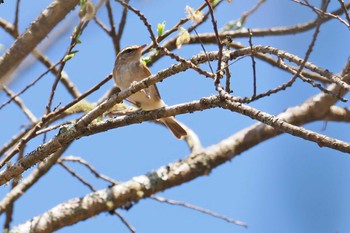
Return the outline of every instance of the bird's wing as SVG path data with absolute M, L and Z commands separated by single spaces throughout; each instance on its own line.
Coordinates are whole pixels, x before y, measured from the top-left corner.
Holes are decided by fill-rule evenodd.
M 151 99 L 158 100 L 162 99 L 161 98 L 159 91 L 155 83 L 154 85 L 153 85 L 149 87 L 144 89 Z M 143 68 L 145 71 L 146 74 L 147 72 L 147 77 L 151 75 L 152 74 L 149 69 L 145 66 L 143 66 Z

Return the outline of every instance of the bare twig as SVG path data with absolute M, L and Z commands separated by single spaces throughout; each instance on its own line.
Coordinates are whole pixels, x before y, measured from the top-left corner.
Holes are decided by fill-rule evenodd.
M 90 172 L 96 176 L 96 177 L 108 182 L 113 185 L 115 185 L 119 183 L 121 183 L 117 181 L 112 179 L 111 178 L 96 171 L 95 168 L 92 167 L 92 165 L 88 163 L 88 162 L 83 159 L 79 157 L 71 156 L 67 156 L 69 157 L 64 157 L 60 158 L 58 162 L 63 163 L 61 162 L 66 161 L 75 162 L 84 165 Z
M 243 98 L 242 101 L 238 101 L 244 103 L 248 103 L 254 101 L 255 101 L 264 97 L 272 95 L 284 90 L 292 85 L 295 81 L 294 77 L 293 79 L 292 77 L 290 80 L 283 84 L 274 88 L 270 89 L 264 93 L 258 94 L 256 96 L 248 98 Z
M 37 120 L 33 113 L 25 106 L 21 99 L 17 96 L 15 96 L 15 93 L 14 93 L 9 89 L 5 86 L 3 86 L 3 89 L 12 100 L 13 97 L 14 102 L 19 106 L 22 111 L 31 122 L 32 123 L 36 122 Z
M 118 28 L 118 31 L 114 38 L 113 36 L 112 38 L 114 39 L 114 43 L 116 55 L 120 50 L 120 41 L 122 37 L 123 33 L 126 23 L 127 16 L 128 10 L 127 12 L 127 7 L 124 6 L 122 13 L 122 14 Z M 126 0 L 125 3 L 128 4 L 130 0 Z
M 153 194 L 150 198 L 159 202 L 180 206 L 197 211 L 214 217 L 220 219 L 224 220 L 230 223 L 231 223 L 247 228 L 248 226 L 246 223 L 236 220 L 233 219 L 214 212 L 195 205 L 179 201 L 169 199 L 154 195 Z
M 252 61 L 253 78 L 253 96 L 252 98 L 256 97 L 257 90 L 257 86 L 256 82 L 257 84 L 256 73 L 256 62 L 255 62 L 253 46 L 252 40 L 253 34 L 252 34 L 250 29 L 247 30 L 250 32 L 249 41 L 249 45 L 252 51 L 250 56 Z
M 141 20 L 144 24 L 149 32 L 151 39 L 154 44 L 158 46 L 158 44 L 157 40 L 147 19 L 141 11 L 136 9 L 124 1 L 120 0 L 114 0 L 119 3 L 123 6 L 127 8 L 137 15 Z
M 292 80 L 296 80 L 297 77 L 301 77 L 300 74 L 304 68 L 306 63 L 308 60 L 311 54 L 316 41 L 318 35 L 320 31 L 321 23 L 322 25 L 322 19 L 321 21 L 322 16 L 320 15 L 319 14 L 319 18 L 316 22 L 315 32 L 314 32 L 311 43 L 309 45 L 308 50 L 307 50 L 304 58 L 299 68 L 296 73 L 293 77 Z M 321 10 L 326 11 L 329 1 L 330 0 L 326 0 L 322 2 L 324 3 L 322 7 L 323 9 Z
M 339 96 L 339 94 L 337 93 L 333 93 L 328 90 L 328 89 L 323 87 L 323 86 L 304 76 L 303 74 L 299 73 L 298 78 L 299 76 L 301 80 L 308 83 L 314 87 L 315 87 L 322 91 L 323 92 L 328 94 L 338 99 L 343 102 L 347 102 L 348 100 L 343 97 Z M 285 68 L 285 70 L 289 71 L 293 74 L 296 75 L 297 74 L 297 70 L 293 69 L 285 64 L 283 61 L 281 61 L 280 66 Z M 287 87 L 291 86 L 292 82 L 289 86 Z M 293 80 L 295 76 L 292 78 Z
M 96 191 L 91 184 L 78 174 L 67 166 L 61 161 L 58 160 L 57 163 L 60 165 L 69 173 L 74 177 L 78 179 L 81 183 L 88 187 L 91 191 Z
M 91 184 L 78 174 L 63 163 L 63 161 L 62 160 L 57 162 L 68 172 L 74 177 L 76 178 L 82 183 L 90 189 L 91 191 L 96 192 L 96 190 Z M 113 210 L 112 213 L 119 217 L 119 218 L 122 222 L 132 233 L 136 233 L 136 231 L 134 227 L 119 213 L 115 210 Z
M 97 15 L 96 17 L 95 15 L 94 20 L 98 26 L 100 26 L 103 31 L 109 35 L 110 33 L 110 31 L 104 23 L 97 18 Z
M 136 231 L 135 227 L 130 224 L 120 213 L 115 210 L 111 211 L 113 212 L 113 214 L 117 215 L 125 226 L 133 233 L 136 233 Z
M 343 0 L 338 0 L 341 6 L 341 7 L 343 10 L 345 14 L 346 18 L 348 22 L 347 24 L 349 28 L 350 23 L 350 19 L 349 12 L 348 12 L 344 2 Z
M 48 102 L 46 106 L 46 108 L 45 115 L 46 115 L 51 112 L 51 107 L 54 95 L 55 95 L 55 91 L 60 80 L 62 75 L 61 76 L 64 67 L 65 66 L 61 64 L 58 71 L 59 71 L 58 74 L 55 79 L 52 85 L 51 91 L 49 97 Z
M 201 48 L 202 46 L 203 51 L 207 58 L 208 64 L 209 67 L 212 73 L 214 73 L 214 70 L 211 65 L 210 60 L 207 54 L 207 52 L 205 48 L 203 43 L 200 42 Z M 200 40 L 199 36 L 196 30 L 194 29 L 195 34 L 198 36 L 199 42 Z
M 17 0 L 16 5 L 15 17 L 13 25 L 15 30 L 16 34 L 19 34 L 18 24 L 19 20 L 19 14 L 20 0 Z
M 289 67 L 290 70 L 284 69 L 286 68 L 284 67 L 280 67 L 280 62 L 281 64 L 282 60 L 281 58 L 275 59 L 270 56 L 266 55 L 262 53 L 257 53 L 256 52 L 255 57 L 275 67 L 280 68 L 288 72 L 291 70 L 297 70 L 297 68 L 290 65 L 283 63 L 285 66 Z M 315 73 L 313 73 L 303 70 L 302 73 L 303 76 L 311 79 L 317 81 L 321 82 L 325 84 L 327 83 L 331 83 L 330 80 Z M 229 48 L 242 49 L 247 47 L 239 43 L 233 42 L 232 41 L 227 43 Z
M 50 71 L 54 74 L 55 78 L 56 77 L 60 76 L 60 80 L 67 90 L 72 97 L 75 98 L 79 97 L 81 94 L 77 88 L 72 82 L 69 78 L 67 74 L 63 71 L 60 73 L 59 74 L 59 69 L 43 54 L 37 49 L 34 49 L 33 54 L 36 58 L 48 68 L 53 67 Z
M 213 9 L 209 0 L 205 0 L 208 6 L 209 10 L 209 11 L 211 18 L 212 23 L 214 32 L 216 37 L 216 42 L 218 46 L 218 62 L 216 75 L 220 77 L 217 78 L 217 82 L 219 81 L 222 75 L 220 74 L 222 59 L 223 45 L 220 38 L 217 25 L 217 22 L 214 15 Z
M 258 10 L 260 6 L 263 6 L 261 5 L 267 1 L 265 0 L 259 0 L 252 8 L 242 14 L 241 18 L 245 19 L 244 20 Z
M 306 1 L 292 0 L 295 2 L 308 7 L 312 9 L 315 13 L 319 15 L 319 17 L 322 17 L 327 16 L 331 18 L 334 18 L 338 20 L 345 25 L 350 29 L 350 28 L 349 24 L 345 21 L 339 16 L 331 13 L 326 12 L 326 10 L 322 9 L 318 9 L 317 7 L 313 6 Z M 344 9 L 343 6 L 342 8 Z
M 29 89 L 31 87 L 34 85 L 42 78 L 47 74 L 55 67 L 60 63 L 57 63 L 55 64 L 43 73 L 37 78 L 29 84 L 23 89 L 18 93 L 16 94 L 8 100 L 3 103 L 0 107 L 0 109 L 1 109 L 8 104 L 15 98 L 19 96 Z

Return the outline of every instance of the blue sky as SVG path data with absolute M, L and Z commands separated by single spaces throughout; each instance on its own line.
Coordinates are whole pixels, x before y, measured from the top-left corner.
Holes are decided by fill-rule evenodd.
M 231 161 L 213 170 L 209 175 L 158 194 L 168 198 L 188 202 L 247 223 L 249 227 L 245 229 L 185 208 L 158 203 L 152 200 L 142 200 L 128 211 L 120 210 L 126 219 L 140 232 L 244 232 L 248 233 L 345 232 L 350 228 L 350 207 L 349 198 L 350 162 L 348 155 L 326 148 L 321 148 L 317 145 L 289 135 L 281 135 L 260 144 L 236 157 Z M 113 130 L 76 141 L 63 156 L 78 156 L 91 163 L 98 171 L 120 181 L 125 181 L 187 156 L 189 152 L 184 142 L 177 140 L 163 127 L 148 122 Z M 82 44 L 77 46 L 79 53 L 66 65 L 66 72 L 82 93 L 101 80 L 112 71 L 115 55 L 111 41 L 95 23 L 91 22 L 81 38 Z M 21 223 L 70 198 L 83 196 L 91 191 L 81 185 L 58 165 L 57 165 L 16 203 L 14 225 Z M 212 145 L 256 122 L 246 117 L 219 109 L 205 111 L 176 117 L 197 132 L 204 146 Z M 349 56 L 348 42 L 350 38 L 348 29 L 342 24 L 334 20 L 323 25 L 310 60 L 313 63 L 336 73 L 340 72 Z M 266 28 L 274 26 L 289 26 L 310 21 L 316 17 L 312 11 L 291 1 L 269 0 L 247 20 L 245 27 L 253 28 Z M 191 70 L 173 76 L 158 84 L 163 99 L 169 105 L 195 100 L 216 93 L 212 80 L 201 77 Z M 156 30 L 156 24 L 165 21 L 167 29 L 185 16 L 184 8 L 187 4 L 195 8 L 203 1 L 176 1 L 138 0 L 131 1 L 134 7 L 142 11 Z M 300 104 L 318 92 L 307 84 L 298 81 L 296 85 L 286 91 L 258 101 L 250 105 L 276 115 L 289 107 Z M 313 30 L 297 35 L 253 38 L 253 44 L 273 46 L 303 57 L 312 38 Z M 129 232 L 116 217 L 103 213 L 98 216 L 70 227 L 60 229 L 59 233 L 107 231 Z M 76 10 L 60 24 L 68 27 L 68 31 L 55 40 L 57 30 L 51 32 L 41 46 L 52 44 L 45 52 L 54 63 L 62 57 L 69 43 L 70 33 L 78 21 Z M 233 75 L 232 86 L 235 95 L 252 96 L 252 74 L 250 57 L 232 64 L 231 71 Z M 0 111 L 0 144 L 5 144 L 21 125 L 29 124 L 27 120 L 13 103 Z M 49 75 L 21 97 L 38 117 L 44 112 L 53 77 Z M 290 79 L 291 75 L 258 61 L 257 66 L 258 92 L 263 92 Z M 136 44 L 151 43 L 146 29 L 136 16 L 130 13 L 121 47 Z M 220 29 L 229 20 L 236 20 L 257 1 L 234 0 L 231 4 L 225 3 L 215 12 Z M 315 122 L 304 127 L 347 141 L 349 137 L 349 124 L 329 122 L 323 132 L 324 122 Z M 20 30 L 24 30 L 28 25 L 51 1 L 43 0 L 34 4 L 23 0 L 20 12 Z M 40 64 L 35 64 L 21 73 L 9 87 L 16 92 L 47 69 Z M 97 180 L 85 169 L 74 164 L 69 164 L 99 189 L 105 188 L 108 184 Z M 9 0 L 0 6 L 0 16 L 13 22 L 14 2 Z M 174 51 L 186 58 L 202 51 L 200 45 L 193 45 Z M 150 69 L 154 73 L 173 64 L 174 60 L 166 58 L 158 61 Z M 97 92 L 87 98 L 92 102 L 96 101 L 114 84 L 111 80 Z M 68 103 L 71 99 L 60 85 L 54 103 Z M 0 42 L 3 46 L 2 54 L 12 44 L 13 40 L 0 29 Z M 39 137 L 27 146 L 28 153 L 43 141 Z M 209 21 L 198 29 L 198 33 L 212 31 Z M 103 8 L 97 16 L 107 24 L 106 12 Z M 121 7 L 112 1 L 118 19 Z M 338 9 L 338 1 L 332 1 L 329 10 Z M 0 192 L 2 198 L 9 187 L 1 187 Z M 205 45 L 208 51 L 215 50 L 216 45 Z M 1 103 L 8 99 L 4 93 L 0 93 Z M 237 40 L 247 46 L 247 37 Z M 317 5 L 321 1 L 309 1 Z M 50 138 L 58 132 L 51 132 Z

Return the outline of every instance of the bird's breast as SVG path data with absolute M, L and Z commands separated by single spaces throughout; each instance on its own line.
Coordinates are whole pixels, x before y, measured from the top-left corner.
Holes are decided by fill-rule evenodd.
M 148 74 L 144 72 L 142 65 L 140 62 L 131 62 L 123 65 L 119 65 L 117 69 L 115 69 L 114 74 L 115 81 L 117 85 L 118 86 L 122 89 L 125 89 L 129 87 L 133 82 L 137 81 L 137 82 L 142 80 L 148 76 Z

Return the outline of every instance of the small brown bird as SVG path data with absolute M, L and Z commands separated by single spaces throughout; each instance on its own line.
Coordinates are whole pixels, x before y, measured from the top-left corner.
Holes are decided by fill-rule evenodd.
M 117 86 L 122 90 L 126 89 L 135 82 L 138 82 L 151 75 L 150 71 L 145 64 L 141 61 L 142 50 L 147 45 L 143 45 L 139 46 L 131 46 L 126 48 L 119 52 L 116 58 L 113 73 L 114 79 Z M 155 84 L 138 92 L 128 97 L 128 101 L 140 108 L 144 110 L 152 110 L 160 108 L 166 106 L 166 105 L 161 98 L 158 90 Z M 176 121 L 174 117 L 167 117 L 159 119 L 162 123 L 166 125 L 173 134 L 179 139 L 187 134 L 186 130 Z

